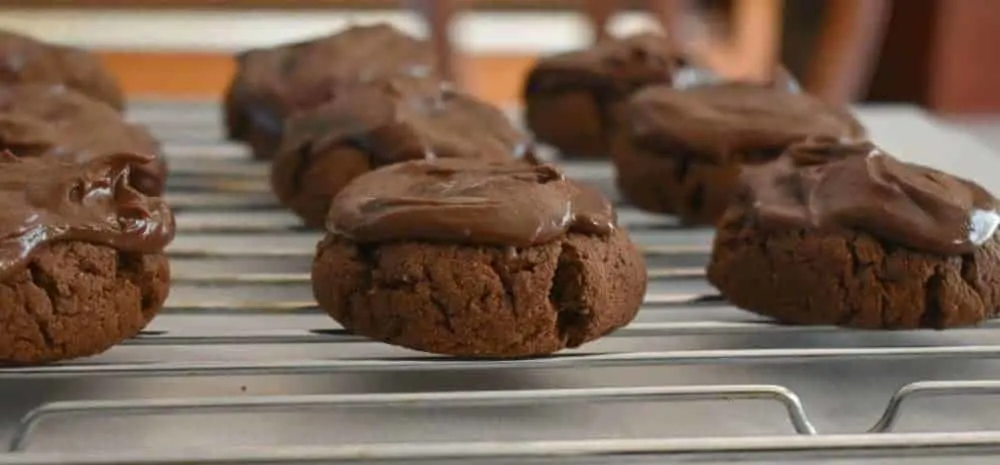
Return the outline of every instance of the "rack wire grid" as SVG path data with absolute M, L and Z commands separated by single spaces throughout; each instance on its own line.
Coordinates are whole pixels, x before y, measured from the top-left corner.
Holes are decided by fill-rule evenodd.
M 713 231 L 681 228 L 671 218 L 646 214 L 621 204 L 620 221 L 647 256 L 650 283 L 644 306 L 635 322 L 599 341 L 549 357 L 509 360 L 468 360 L 422 354 L 352 336 L 320 312 L 310 296 L 308 271 L 319 232 L 300 229 L 297 219 L 279 207 L 269 191 L 267 165 L 250 161 L 243 147 L 223 142 L 217 107 L 207 102 L 139 102 L 132 106 L 131 118 L 149 125 L 164 141 L 171 165 L 168 200 L 175 207 L 179 234 L 168 250 L 173 268 L 173 291 L 158 319 L 143 334 L 96 358 L 52 365 L 0 369 L 0 410 L 9 451 L 0 455 L 0 464 L 55 464 L 466 463 L 523 463 L 529 461 L 565 463 L 683 462 L 724 463 L 993 463 L 1000 446 L 995 395 L 1000 394 L 1000 333 L 997 322 L 955 331 L 874 332 L 777 325 L 726 304 L 703 278 Z M 869 107 L 857 112 L 889 151 L 975 179 L 997 192 L 998 181 L 990 178 L 1000 162 L 983 146 L 908 107 Z M 564 162 L 567 174 L 598 186 L 616 199 L 607 162 Z

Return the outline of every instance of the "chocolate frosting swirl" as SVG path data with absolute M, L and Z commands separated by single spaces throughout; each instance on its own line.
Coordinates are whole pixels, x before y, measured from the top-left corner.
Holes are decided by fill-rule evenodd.
M 338 91 L 339 96 L 321 107 L 295 115 L 286 123 L 286 142 L 281 152 L 306 150 L 312 153 L 322 153 L 337 144 L 351 144 L 370 155 L 373 167 L 407 160 L 430 158 L 469 158 L 503 160 L 527 155 L 532 151 L 529 137 L 514 127 L 500 110 L 469 95 L 456 91 L 448 85 L 434 79 L 397 76 L 370 82 L 348 84 Z
M 441 159 L 404 162 L 379 169 L 358 177 L 336 196 L 328 216 L 327 229 L 360 242 L 412 241 L 433 241 L 468 244 L 521 247 L 544 243 L 565 235 L 569 231 L 599 235 L 609 235 L 616 226 L 616 217 L 611 204 L 596 191 L 567 179 L 552 165 L 530 165 L 519 163 L 497 163 L 459 159 Z
M 89 98 L 63 86 L 19 85 L 0 88 L 0 150 L 6 149 L 21 157 L 56 156 L 83 162 L 117 152 L 125 152 L 154 155 L 159 153 L 159 144 L 145 128 L 125 122 L 119 113 L 104 103 Z M 166 174 L 166 165 L 162 157 L 141 158 L 142 162 L 131 173 L 133 185 L 145 194 L 158 195 L 163 191 Z
M 42 42 L 26 36 L 0 30 L 0 84 L 21 84 L 64 85 L 90 97 L 104 102 L 120 112 L 124 106 L 124 99 L 122 93 L 114 79 L 103 67 L 97 57 L 81 49 Z
M 676 90 L 666 86 L 650 86 L 636 93 L 629 102 L 627 111 L 633 140 L 640 146 L 668 155 L 681 153 L 715 163 L 723 163 L 756 151 L 770 152 L 776 156 L 789 145 L 812 136 L 839 139 L 847 141 L 865 138 L 865 129 L 844 109 L 826 104 L 811 96 L 760 86 L 732 83 L 696 87 L 685 90 Z
M 933 169 L 900 161 L 870 144 L 839 145 L 831 142 L 814 141 L 794 146 L 775 162 L 745 168 L 741 179 L 744 188 L 738 201 L 751 212 L 758 225 L 766 229 L 785 229 L 794 228 L 862 231 L 886 241 L 916 250 L 943 255 L 956 255 L 969 253 L 994 235 L 1000 222 L 1000 202 L 977 184 Z
M 118 154 L 96 157 L 84 163 L 51 157 L 19 158 L 8 152 L 0 152 L 0 278 L 22 267 L 35 249 L 46 244 L 58 241 L 84 241 L 109 246 L 124 251 L 140 253 L 159 253 L 174 237 L 174 218 L 166 203 L 158 198 L 144 196 L 127 183 L 130 166 L 150 161 L 150 157 L 128 154 Z

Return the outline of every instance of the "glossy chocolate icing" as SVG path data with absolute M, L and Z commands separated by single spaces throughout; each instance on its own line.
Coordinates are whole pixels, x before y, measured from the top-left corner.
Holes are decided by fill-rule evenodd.
M 616 226 L 616 217 L 611 204 L 596 191 L 567 179 L 552 165 L 530 165 L 519 163 L 500 163 L 460 159 L 410 161 L 385 167 L 358 177 L 336 196 L 326 223 L 328 230 L 359 242 L 412 241 L 430 241 L 482 245 L 524 247 L 551 241 L 571 231 L 599 235 L 609 235 Z
M 156 155 L 159 151 L 159 144 L 144 127 L 127 123 L 116 111 L 102 102 L 96 101 L 63 86 L 19 85 L 0 87 L 0 150 L 6 149 L 22 157 L 54 156 L 70 158 L 82 162 L 111 153 L 122 152 Z M 163 191 L 166 174 L 164 159 L 157 157 L 143 163 L 132 170 L 131 181 L 136 188 L 148 195 L 159 195 Z
M 119 111 L 123 108 L 123 96 L 114 79 L 103 67 L 97 57 L 83 50 L 71 47 L 45 43 L 22 35 L 0 30 L 0 84 L 21 84 L 64 85 L 90 97 L 104 102 Z
M 763 165 L 746 167 L 741 178 L 743 188 L 739 200 L 763 229 L 803 228 L 807 229 L 864 231 L 885 241 L 916 250 L 943 255 L 956 255 L 969 253 L 994 235 L 1000 220 L 1000 202 L 977 184 L 933 169 L 900 161 L 870 144 L 839 145 L 828 140 L 795 145 L 777 160 Z
M 812 136 L 840 139 L 846 141 L 863 139 L 866 135 L 863 126 L 851 116 L 848 110 L 826 104 L 811 96 L 756 85 L 732 83 L 701 86 L 678 91 L 667 86 L 652 86 L 637 92 L 629 102 L 627 111 L 633 143 L 655 153 L 661 153 L 665 156 L 688 156 L 712 163 L 725 163 L 743 157 L 750 152 L 767 152 L 776 156 L 789 145 Z
M 531 146 L 529 137 L 514 127 L 500 110 L 471 96 L 457 91 L 435 79 L 398 76 L 374 81 L 343 86 L 337 98 L 313 110 L 300 113 L 290 118 L 286 126 L 286 141 L 281 151 L 306 151 L 310 154 L 324 153 L 337 144 L 352 145 L 369 155 L 373 167 L 409 160 L 428 158 L 465 158 L 505 160 L 530 154 Z
M 411 37 L 388 25 L 354 26 L 332 35 L 306 41 L 246 51 L 237 56 L 238 70 L 226 96 L 230 137 L 240 139 L 247 137 L 245 123 L 250 123 L 265 131 L 281 133 L 283 119 L 294 111 L 311 108 L 330 99 L 336 88 L 342 83 L 401 74 L 420 76 L 435 75 L 436 63 L 431 47 L 426 42 Z
M 113 247 L 123 251 L 142 253 L 159 253 L 174 237 L 174 219 L 165 202 L 158 198 L 146 197 L 126 183 L 131 165 L 148 162 L 149 157 L 129 154 L 115 154 L 91 158 L 85 164 L 53 157 L 19 158 L 8 152 L 0 152 L 0 277 L 4 277 L 24 264 L 34 250 L 45 244 L 57 241 L 84 241 Z

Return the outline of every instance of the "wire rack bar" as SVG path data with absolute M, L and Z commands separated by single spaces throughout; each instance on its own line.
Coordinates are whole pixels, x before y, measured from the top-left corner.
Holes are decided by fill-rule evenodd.
M 899 419 L 904 402 L 910 399 L 922 397 L 967 396 L 1000 395 L 1000 381 L 990 380 L 960 380 L 958 381 L 927 381 L 911 383 L 899 389 L 892 397 L 887 407 L 878 421 L 869 431 L 873 433 L 884 433 L 892 431 Z
M 229 345 L 346 343 L 369 342 L 370 339 L 355 335 L 342 328 L 332 328 L 293 330 L 273 330 L 253 332 L 237 332 L 226 334 L 187 334 L 175 331 L 146 331 L 134 338 L 123 341 L 120 345 L 147 346 L 198 345 Z M 846 334 L 856 334 L 858 332 L 832 326 L 794 326 L 778 325 L 766 320 L 754 321 L 705 321 L 633 323 L 610 333 L 605 337 L 661 337 L 777 334 L 812 334 L 838 332 Z M 990 330 L 1000 328 L 1000 320 L 992 320 L 975 328 Z M 974 393 L 987 394 L 1000 394 L 1000 386 L 995 391 L 983 392 L 986 388 L 977 387 Z
M 345 328 L 334 328 L 294 330 L 273 330 L 250 332 L 237 332 L 226 334 L 187 334 L 175 331 L 147 331 L 134 338 L 122 342 L 121 345 L 145 346 L 223 345 L 303 344 L 325 344 L 367 342 L 372 340 L 349 333 Z M 696 321 L 692 322 L 634 323 L 610 333 L 607 337 L 705 336 L 718 335 L 741 335 L 783 333 L 804 334 L 843 331 L 835 327 L 825 326 L 785 326 L 775 325 L 765 321 L 753 322 L 729 322 Z
M 311 283 L 311 273 L 275 273 L 261 272 L 239 273 L 186 273 L 174 272 L 171 277 L 172 284 L 178 285 L 216 286 L 250 284 L 271 285 L 306 285 Z
M 9 451 L 24 451 L 32 432 L 43 420 L 66 415 L 150 415 L 237 412 L 283 411 L 322 408 L 417 408 L 511 406 L 599 402 L 669 402 L 698 401 L 769 400 L 781 403 L 795 432 L 802 435 L 816 435 L 816 430 L 809 420 L 797 395 L 786 388 L 774 385 L 718 385 L 714 386 L 681 386 L 489 391 L 413 393 L 276 396 L 252 396 L 237 398 L 203 398 L 103 401 L 79 401 L 50 403 L 33 410 L 21 419 L 10 443 Z
M 199 246 L 183 246 L 171 245 L 166 250 L 167 255 L 173 258 L 198 259 L 223 258 L 265 258 L 286 257 L 293 258 L 314 257 L 315 249 L 292 247 L 271 247 L 254 249 L 250 247 L 231 246 L 216 249 Z
M 173 245 L 167 248 L 167 253 L 170 257 L 179 258 L 236 258 L 311 257 L 315 256 L 315 246 L 303 247 L 270 247 L 266 248 L 237 245 L 228 245 L 216 248 L 193 245 Z M 711 247 L 707 245 L 645 245 L 640 244 L 639 248 L 645 256 L 700 255 L 707 255 L 711 253 Z M 318 243 L 320 235 L 317 235 L 316 239 Z
M 378 444 L 370 445 L 275 447 L 191 450 L 181 449 L 159 452 L 20 453 L 0 455 L 0 465 L 258 465 L 279 463 L 293 465 L 339 463 L 469 463 L 490 460 L 545 460 L 560 463 L 570 463 L 585 459 L 600 459 L 612 462 L 638 456 L 684 459 L 739 461 L 781 461 L 810 459 L 891 458 L 961 456 L 991 456 L 1000 452 L 1000 432 L 975 432 L 971 433 L 905 433 L 837 435 L 661 439 L 598 439 L 559 441 Z
M 867 361 L 978 359 L 1000 359 L 1000 345 L 971 345 L 962 346 L 826 348 L 692 350 L 614 353 L 560 354 L 539 358 L 491 360 L 444 357 L 344 359 L 323 360 L 319 359 L 279 361 L 181 362 L 119 363 L 72 363 L 38 366 L 13 367 L 0 369 L 0 379 L 144 377 L 175 376 L 311 375 L 356 372 L 416 372 L 550 369 L 617 368 L 623 367 L 739 364 L 825 362 L 863 359 Z
M 282 224 L 249 224 L 241 225 L 219 224 L 202 224 L 178 223 L 176 226 L 176 231 L 182 233 L 215 234 L 267 233 L 294 232 L 309 231 L 301 223 L 301 221 L 294 220 L 281 223 Z
M 247 182 L 255 182 L 261 186 L 267 186 L 270 178 L 270 165 L 263 163 L 233 163 L 232 161 L 208 159 L 202 157 L 198 159 L 183 159 L 171 160 L 170 171 L 170 176 L 167 181 L 167 187 L 172 188 L 175 182 L 182 184 L 186 182 L 201 182 L 210 183 L 216 180 L 241 179 Z M 249 158 L 249 154 L 245 155 Z
M 163 151 L 172 163 L 170 167 L 172 174 L 176 172 L 194 175 L 208 175 L 209 171 L 197 168 L 207 160 L 212 161 L 214 165 L 239 172 L 240 167 L 254 167 L 263 176 L 269 175 L 269 166 L 265 163 L 260 163 L 253 160 L 247 147 L 241 144 L 222 141 L 216 141 L 212 143 L 199 143 L 187 141 L 165 141 Z M 158 127 L 164 126 L 162 122 L 157 122 Z M 186 165 L 185 162 L 191 163 Z
M 271 396 L 256 396 L 233 398 L 146 399 L 141 400 L 52 402 L 35 409 L 22 418 L 10 442 L 10 451 L 23 451 L 31 433 L 43 420 L 60 415 L 104 414 L 121 415 L 173 414 L 274 410 L 286 411 L 293 409 L 370 407 L 375 408 L 403 407 L 407 408 L 508 406 L 579 402 L 615 402 L 733 400 L 775 400 L 783 405 L 796 434 L 812 435 L 819 434 L 808 417 L 798 395 L 784 387 L 773 385 L 709 385 L 705 386 L 619 387 L 609 388 L 413 393 Z M 888 434 L 897 422 L 905 400 L 916 397 L 978 395 L 1000 395 L 1000 382 L 991 380 L 919 381 L 905 386 L 894 394 L 881 417 L 868 432 Z
M 175 314 L 311 314 L 322 313 L 315 301 L 309 300 L 296 301 L 292 300 L 288 301 L 279 300 L 273 301 L 178 301 L 171 299 L 163 308 L 162 313 Z M 644 304 L 648 310 L 661 309 L 688 308 L 732 308 L 731 304 L 724 301 L 721 296 L 710 294 L 706 295 L 685 293 L 654 293 L 646 293 Z
M 189 302 L 169 302 L 164 308 L 164 313 L 211 314 L 305 314 L 320 312 L 316 301 L 291 301 L 257 302 L 253 301 Z M 645 307 L 664 308 L 722 307 L 728 306 L 719 295 L 690 293 L 664 293 L 652 292 L 645 295 L 643 304 Z
M 256 179 L 234 172 L 209 177 L 177 176 L 171 173 L 171 177 L 168 181 L 168 187 L 171 192 L 200 193 L 220 193 L 225 194 L 238 193 L 261 194 L 269 194 L 273 191 L 265 178 Z
M 305 285 L 311 283 L 311 273 L 269 273 L 265 272 L 231 273 L 202 273 L 188 272 L 184 273 L 176 272 L 171 275 L 172 283 L 177 284 L 211 286 L 235 285 L 246 284 L 277 285 Z M 697 267 L 671 268 L 650 268 L 647 273 L 648 280 L 675 280 L 704 278 L 705 272 L 703 268 Z
M 272 194 L 251 192 L 237 193 L 217 193 L 209 194 L 197 193 L 169 192 L 164 196 L 167 203 L 176 211 L 202 210 L 225 211 L 237 210 L 248 211 L 264 209 L 276 210 L 281 207 Z
M 315 314 L 323 312 L 318 307 L 316 302 L 311 300 L 295 301 L 182 301 L 178 302 L 171 299 L 167 301 L 161 312 L 165 314 L 291 314 Z
M 133 338 L 123 341 L 120 345 L 143 346 L 196 346 L 219 345 L 255 345 L 288 344 L 324 344 L 366 342 L 372 341 L 364 337 L 354 335 L 341 328 L 331 328 L 329 329 L 303 330 L 276 330 L 256 332 L 247 332 L 227 334 L 185 334 L 172 331 L 145 331 Z

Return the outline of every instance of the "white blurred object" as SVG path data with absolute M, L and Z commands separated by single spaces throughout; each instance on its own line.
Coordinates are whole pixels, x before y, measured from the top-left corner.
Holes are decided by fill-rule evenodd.
M 293 41 L 326 34 L 349 25 L 387 22 L 405 31 L 421 37 L 427 37 L 427 27 L 417 14 L 400 10 L 370 11 L 219 11 L 159 10 L 154 14 L 144 11 L 89 9 L 30 9 L 0 8 L 0 28 L 7 29 L 42 38 L 48 41 L 85 47 L 115 50 L 190 51 L 235 51 Z M 468 11 L 457 14 L 454 26 L 456 46 L 463 52 L 476 53 L 547 54 L 588 46 L 593 37 L 585 18 L 574 12 L 494 12 Z M 626 33 L 655 27 L 655 21 L 645 13 L 626 13 L 617 16 L 611 26 L 616 33 Z

